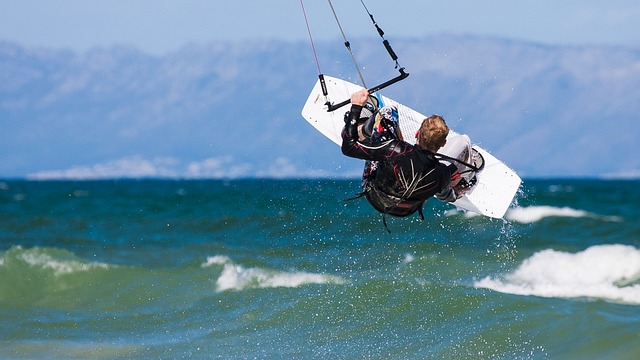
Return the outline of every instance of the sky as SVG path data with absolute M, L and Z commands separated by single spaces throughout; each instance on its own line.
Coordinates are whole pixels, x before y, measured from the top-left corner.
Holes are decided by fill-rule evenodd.
M 237 41 L 261 39 L 273 39 L 287 41 L 309 41 L 300 0 L 100 0 L 60 0 L 52 1 L 30 0 L 0 0 L 0 41 L 8 41 L 31 47 L 67 48 L 78 51 L 85 51 L 95 47 L 130 46 L 155 55 L 166 54 L 188 44 L 204 44 L 215 41 Z M 397 1 L 365 0 L 365 4 L 391 42 L 394 37 L 423 36 L 445 33 L 491 36 L 550 44 L 573 45 L 598 44 L 640 47 L 640 1 L 634 0 L 465 0 L 413 0 Z M 378 36 L 360 0 L 331 0 L 348 39 Z M 328 0 L 303 0 L 304 5 L 314 41 L 342 40 Z

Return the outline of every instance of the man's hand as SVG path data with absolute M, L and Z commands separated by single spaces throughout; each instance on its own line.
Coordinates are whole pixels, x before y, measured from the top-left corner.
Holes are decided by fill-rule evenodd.
M 451 177 L 451 180 L 450 185 L 454 192 L 456 196 L 456 199 L 460 199 L 463 195 L 464 196 L 468 189 L 469 188 L 463 188 L 458 186 L 458 185 L 462 179 L 462 177 L 458 172 Z
M 460 174 L 458 173 L 456 173 L 451 176 L 450 186 L 452 187 L 456 187 L 462 178 Z
M 364 106 L 364 105 L 368 99 L 369 94 L 368 90 L 364 89 L 363 90 L 356 92 L 351 95 L 351 104 L 362 106 Z

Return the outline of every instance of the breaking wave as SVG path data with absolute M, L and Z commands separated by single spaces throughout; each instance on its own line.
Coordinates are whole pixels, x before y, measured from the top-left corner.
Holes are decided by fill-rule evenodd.
M 593 218 L 605 221 L 622 222 L 622 218 L 615 216 L 605 216 L 588 212 L 583 210 L 579 210 L 568 207 L 536 206 L 530 206 L 528 207 L 518 207 L 509 209 L 505 215 L 505 219 L 525 224 L 536 222 L 548 217 Z
M 241 290 L 249 288 L 299 287 L 303 285 L 312 284 L 342 284 L 346 282 L 343 278 L 337 276 L 302 272 L 283 272 L 258 268 L 246 268 L 240 265 L 233 263 L 231 259 L 225 256 L 216 256 L 208 257 L 206 262 L 202 264 L 202 267 L 208 267 L 214 265 L 223 265 L 222 272 L 216 282 L 216 290 L 219 292 L 230 290 Z
M 640 305 L 640 249 L 626 245 L 597 245 L 576 253 L 571 253 L 547 249 L 536 253 L 526 260 L 512 272 L 498 277 L 487 277 L 474 283 L 476 287 L 489 289 L 509 294 L 564 298 L 591 298 L 623 303 Z
M 13 260 L 20 262 L 32 268 L 52 271 L 54 276 L 57 276 L 79 272 L 86 272 L 95 269 L 108 269 L 109 265 L 104 263 L 96 262 L 87 262 L 77 258 L 67 251 L 54 249 L 38 248 L 24 249 L 18 245 L 10 251 L 10 253 L 0 257 L 0 266 L 4 266 L 6 262 L 13 254 Z
M 72 252 L 64 249 L 41 247 L 26 248 L 15 246 L 0 254 L 0 305 L 24 307 L 33 305 L 77 309 L 84 307 L 95 309 L 126 309 L 138 307 L 142 303 L 146 304 L 167 302 L 180 303 L 190 302 L 209 296 L 211 292 L 221 293 L 230 290 L 285 287 L 293 288 L 311 284 L 344 284 L 345 280 L 339 276 L 298 271 L 289 272 L 255 267 L 245 267 L 237 264 L 225 256 L 210 256 L 206 260 L 175 267 L 161 267 L 138 265 L 133 266 L 110 264 L 83 259 Z M 210 286 L 213 280 L 215 287 Z

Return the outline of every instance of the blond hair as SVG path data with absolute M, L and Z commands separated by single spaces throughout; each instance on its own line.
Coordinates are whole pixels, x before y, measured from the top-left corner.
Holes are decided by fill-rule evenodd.
M 419 131 L 417 135 L 417 144 L 423 149 L 433 152 L 437 152 L 446 142 L 446 138 L 449 132 L 449 129 L 444 119 L 438 115 L 433 115 L 423 120 Z

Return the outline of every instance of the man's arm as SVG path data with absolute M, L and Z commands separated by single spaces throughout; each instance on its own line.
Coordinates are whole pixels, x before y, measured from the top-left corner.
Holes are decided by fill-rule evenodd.
M 400 154 L 409 150 L 410 145 L 395 139 L 383 142 L 374 146 L 367 145 L 358 141 L 359 136 L 358 131 L 358 123 L 363 105 L 365 104 L 368 98 L 369 94 L 367 90 L 363 90 L 352 94 L 351 101 L 352 105 L 350 111 L 346 113 L 344 118 L 345 122 L 345 126 L 342 132 L 342 153 L 346 156 L 367 160 L 383 160 L 394 155 L 395 153 Z
M 343 149 L 344 147 L 345 141 L 358 141 L 358 120 L 360 119 L 361 111 L 363 107 L 357 104 L 352 104 L 350 111 L 346 113 L 344 118 L 345 126 L 342 133 L 343 143 Z
M 344 115 L 345 126 L 342 133 L 343 143 L 343 149 L 345 140 L 349 141 L 352 140 L 358 141 L 358 129 L 357 131 L 358 124 L 357 124 L 361 114 L 361 111 L 368 98 L 369 93 L 365 88 L 363 90 L 356 92 L 351 95 L 351 108 L 349 112 Z

